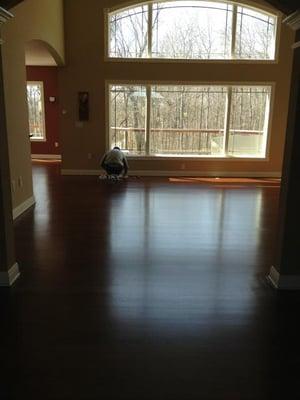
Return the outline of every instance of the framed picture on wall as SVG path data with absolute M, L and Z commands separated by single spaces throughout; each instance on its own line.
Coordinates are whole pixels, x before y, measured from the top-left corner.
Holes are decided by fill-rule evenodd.
M 89 93 L 87 92 L 78 92 L 78 120 L 81 121 L 88 121 L 89 119 Z

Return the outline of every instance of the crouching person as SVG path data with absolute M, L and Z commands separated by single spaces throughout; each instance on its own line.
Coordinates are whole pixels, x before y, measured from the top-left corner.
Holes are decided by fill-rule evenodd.
M 101 161 L 101 167 L 105 170 L 107 175 L 110 176 L 126 177 L 128 172 L 128 163 L 126 157 L 123 153 L 119 147 L 115 146 L 113 149 L 104 154 Z

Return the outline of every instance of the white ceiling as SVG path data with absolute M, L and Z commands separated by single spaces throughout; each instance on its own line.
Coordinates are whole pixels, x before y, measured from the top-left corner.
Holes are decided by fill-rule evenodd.
M 44 44 L 40 41 L 30 41 L 32 42 L 28 42 L 25 46 L 25 62 L 27 66 L 55 66 L 57 65 L 54 59 Z

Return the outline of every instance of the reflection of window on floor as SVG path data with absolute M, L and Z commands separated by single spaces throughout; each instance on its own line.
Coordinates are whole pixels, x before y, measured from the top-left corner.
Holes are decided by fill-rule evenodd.
M 44 103 L 43 82 L 27 82 L 27 96 L 29 119 L 29 128 L 30 136 L 31 140 L 44 141 L 46 140 L 45 127 Z
M 177 156 L 244 157 L 265 157 L 268 131 L 270 106 L 271 86 L 248 86 L 184 85 L 110 85 L 110 146 L 118 146 L 132 155 L 154 156 L 159 155 Z

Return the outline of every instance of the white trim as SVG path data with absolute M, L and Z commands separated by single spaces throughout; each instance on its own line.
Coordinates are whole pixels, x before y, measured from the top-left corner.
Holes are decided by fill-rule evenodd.
M 230 55 L 232 60 L 233 60 L 237 59 L 236 55 L 236 51 L 237 33 L 237 14 L 238 5 L 236 4 L 232 4 L 232 23 L 231 42 L 231 51 Z
M 27 210 L 34 205 L 36 201 L 35 200 L 34 196 L 32 196 L 15 208 L 13 210 L 13 218 L 14 220 L 17 218 Z
M 249 64 L 262 64 L 267 65 L 274 64 L 278 64 L 278 59 L 271 59 L 267 60 L 257 59 L 184 59 L 176 58 L 178 59 L 156 58 L 127 58 L 113 57 L 105 56 L 104 59 L 105 62 L 122 63 L 126 62 L 137 63 L 145 63 L 143 64 L 152 63 L 171 63 L 169 64 L 178 63 L 183 63 L 187 64 L 191 63 L 206 64 Z
M 137 176 L 172 176 L 177 177 L 175 176 L 188 177 L 220 177 L 255 178 L 281 178 L 281 172 L 258 172 L 244 171 L 240 172 L 226 171 L 205 171 L 201 170 L 197 171 L 179 170 L 168 171 L 144 170 L 133 170 L 129 172 L 129 175 Z
M 109 10 L 108 8 L 104 8 L 103 11 L 104 33 L 104 60 L 106 59 L 109 53 L 110 44 L 110 40 L 109 17 Z
M 296 42 L 292 45 L 292 49 L 294 49 L 294 50 L 300 47 L 300 41 L 297 42 Z
M 16 263 L 7 271 L 0 271 L 0 287 L 9 287 L 13 285 L 20 275 L 18 263 Z
M 149 155 L 151 146 L 150 142 L 151 138 L 151 123 L 152 119 L 151 116 L 152 102 L 151 89 L 151 85 L 146 85 L 146 113 L 145 118 L 146 116 L 145 126 L 146 130 L 145 131 L 146 138 L 145 149 L 146 155 Z M 111 113 L 111 109 L 109 109 L 110 114 Z
M 126 86 L 139 85 L 147 85 L 161 86 L 180 85 L 193 86 L 197 85 L 202 86 L 272 86 L 276 86 L 276 81 L 271 80 L 271 81 L 243 80 L 232 80 L 226 81 L 222 80 L 218 81 L 202 80 L 191 80 L 193 81 L 177 80 L 145 79 L 112 79 L 110 78 L 105 80 L 105 82 L 108 86 L 111 85 L 122 85 Z
M 274 288 L 281 290 L 300 290 L 300 275 L 284 275 L 279 273 L 273 265 L 267 278 Z
M 47 139 L 34 138 L 30 137 L 30 142 L 34 143 L 38 142 L 36 143 L 43 142 L 41 143 L 47 142 Z
M 6 22 L 10 19 L 13 18 L 13 14 L 12 14 L 5 9 L 1 7 L 0 8 L 0 26 Z
M 209 162 L 248 162 L 246 163 L 253 162 L 267 162 L 270 160 L 266 158 L 256 157 L 251 157 L 247 156 L 247 157 L 222 156 L 200 155 L 199 156 L 195 155 L 154 155 L 145 156 L 132 155 L 128 154 L 130 155 L 126 155 L 127 159 L 130 160 L 139 161 L 143 160 L 150 161 L 148 160 L 155 161 L 167 160 L 170 161 L 193 161 L 204 162 L 202 161 Z
M 62 158 L 63 157 L 59 154 L 31 154 L 31 159 L 43 159 L 48 160 L 46 159 L 61 160 Z
M 101 174 L 101 170 L 90 170 L 84 169 L 86 170 L 74 169 L 61 169 L 61 175 L 70 176 L 88 176 L 99 175 Z
M 129 176 L 168 176 L 203 177 L 223 177 L 260 178 L 281 178 L 281 171 L 275 172 L 274 171 L 268 172 L 264 172 L 260 171 L 258 172 L 244 171 L 240 172 L 224 171 L 205 171 L 201 170 L 197 171 L 179 170 L 173 170 L 169 171 L 165 170 L 132 170 L 128 172 Z M 60 174 L 67 176 L 92 176 L 101 174 L 101 170 L 88 170 L 66 169 L 62 169 Z
M 4 25 L 9 19 L 13 18 L 13 14 L 12 14 L 5 9 L 1 7 L 0 8 L 0 30 L 3 24 Z M 1 37 L 1 31 L 0 33 L 0 44 L 1 46 L 4 42 Z
M 262 4 L 257 0 L 239 0 L 241 1 L 235 0 L 210 0 L 220 2 L 227 4 L 234 4 L 242 6 L 248 6 L 255 11 L 264 11 L 271 15 L 281 16 L 281 12 L 273 6 L 269 4 Z M 116 5 L 105 9 L 109 13 L 113 13 L 117 11 L 123 11 L 129 8 L 136 7 L 143 5 L 154 3 L 157 1 L 154 0 L 127 0 L 124 4 L 120 5 Z M 171 1 L 169 0 L 159 0 L 158 2 L 161 3 Z
M 273 287 L 278 288 L 279 279 L 280 275 L 278 271 L 276 270 L 274 266 L 272 266 L 269 275 L 268 274 L 267 278 L 272 285 Z
M 148 36 L 147 41 L 148 39 L 147 46 L 147 54 L 148 58 L 152 58 L 153 40 L 153 26 L 152 28 L 153 20 L 153 4 L 148 3 Z M 108 56 L 108 53 L 107 54 Z
M 296 10 L 295 12 L 289 15 L 285 18 L 284 18 L 282 22 L 287 24 L 289 27 L 295 31 L 299 29 L 300 29 L 300 10 Z
M 231 110 L 232 102 L 232 86 L 227 86 L 226 106 L 225 111 L 224 131 L 223 149 L 224 153 L 224 154 L 228 155 L 229 141 L 230 133 Z M 227 157 L 224 158 L 228 158 L 228 156 Z

